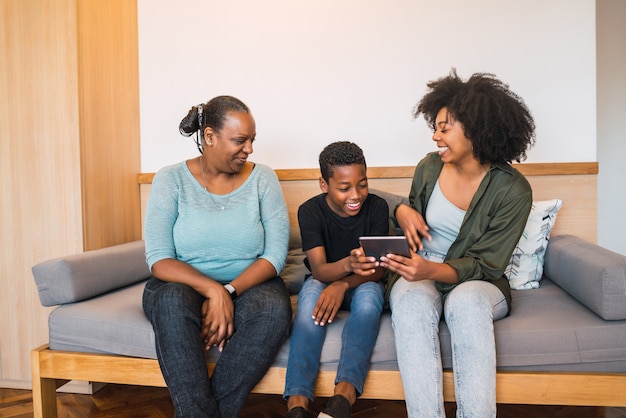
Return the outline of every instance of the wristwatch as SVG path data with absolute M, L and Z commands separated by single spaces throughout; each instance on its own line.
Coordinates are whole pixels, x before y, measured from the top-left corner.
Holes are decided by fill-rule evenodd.
M 229 293 L 231 297 L 231 300 L 234 301 L 237 297 L 236 289 L 230 284 L 228 284 L 224 285 L 225 288 Z

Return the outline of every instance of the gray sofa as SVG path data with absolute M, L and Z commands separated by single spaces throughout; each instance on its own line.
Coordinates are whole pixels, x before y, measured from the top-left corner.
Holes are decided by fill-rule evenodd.
M 545 255 L 544 276 L 538 289 L 514 291 L 511 316 L 496 322 L 497 364 L 499 374 L 498 401 L 513 403 L 554 403 L 592 405 L 626 406 L 626 257 L 569 235 L 552 236 Z M 49 347 L 42 348 L 49 353 L 96 353 L 108 355 L 146 359 L 156 359 L 153 331 L 142 310 L 141 298 L 145 280 L 151 275 L 145 262 L 143 241 L 130 243 L 69 256 L 40 263 L 32 268 L 42 306 L 58 306 L 49 314 Z M 403 399 L 399 382 L 390 313 L 386 312 L 382 318 L 379 334 L 372 358 L 371 371 L 383 371 L 378 375 L 371 372 L 367 397 Z M 305 272 L 298 231 L 293 227 L 287 266 L 282 275 L 295 299 Z M 339 356 L 344 313 L 329 328 L 322 355 L 321 369 L 328 372 L 330 382 Z M 43 367 L 43 357 L 33 357 L 34 380 L 83 378 L 90 373 L 65 374 L 53 370 L 54 366 Z M 443 322 L 440 331 L 444 368 L 451 368 L 449 331 Z M 285 369 L 288 353 L 287 340 L 275 359 L 273 370 Z M 274 381 L 269 389 L 258 390 L 267 393 L 281 393 L 283 381 Z M 393 372 L 393 383 L 380 382 L 381 390 L 375 388 L 376 376 L 385 379 Z M 34 381 L 41 388 L 33 391 L 35 395 L 49 396 L 51 391 Z M 208 354 L 208 363 L 214 363 L 220 353 L 212 349 Z M 105 379 L 101 373 L 93 378 L 117 383 L 120 379 Z M 47 400 L 36 400 L 36 406 L 45 405 Z M 285 375 L 280 373 L 271 378 L 276 380 Z M 453 394 L 447 394 L 446 399 L 453 399 Z

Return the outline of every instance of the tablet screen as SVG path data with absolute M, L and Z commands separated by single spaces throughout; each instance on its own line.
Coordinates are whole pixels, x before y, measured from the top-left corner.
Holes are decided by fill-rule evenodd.
M 408 242 L 405 236 L 363 236 L 358 239 L 367 256 L 375 257 L 377 261 L 383 256 L 390 253 L 400 255 L 407 257 L 410 257 Z

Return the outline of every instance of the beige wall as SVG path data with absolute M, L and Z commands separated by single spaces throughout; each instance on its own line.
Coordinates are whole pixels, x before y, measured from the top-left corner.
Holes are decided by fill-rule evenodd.
M 47 342 L 47 309 L 40 306 L 30 267 L 38 262 L 55 257 L 132 240 L 140 237 L 139 206 L 136 176 L 139 170 L 136 0 L 95 1 L 79 0 L 0 0 L 0 138 L 0 317 L 0 387 L 30 387 L 29 350 Z

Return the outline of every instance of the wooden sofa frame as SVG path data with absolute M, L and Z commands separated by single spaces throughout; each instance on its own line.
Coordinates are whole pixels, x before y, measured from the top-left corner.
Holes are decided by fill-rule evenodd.
M 162 387 L 166 386 L 156 360 L 113 355 L 70 352 L 53 350 L 44 345 L 31 351 L 34 417 L 56 417 L 56 388 L 71 380 Z M 497 403 L 589 406 L 626 406 L 626 373 L 589 373 L 510 371 L 497 371 Z M 526 175 L 532 186 L 535 200 L 559 198 L 565 201 L 552 234 L 573 234 L 592 242 L 596 242 L 597 228 L 597 163 L 577 163 L 519 164 L 515 166 Z M 289 209 L 291 222 L 295 225 L 297 208 L 305 199 L 319 192 L 318 181 L 319 173 L 317 169 L 295 169 L 291 170 L 277 170 Z M 368 171 L 370 187 L 404 195 L 408 193 L 414 167 L 370 167 Z M 362 398 L 398 400 L 404 399 L 399 371 L 370 370 Z M 282 394 L 284 388 L 285 368 L 272 367 L 252 392 L 263 394 Z M 318 396 L 332 396 L 335 371 L 320 371 L 315 389 Z M 153 174 L 140 174 L 138 178 L 142 203 L 142 218 Z M 446 401 L 455 401 L 452 373 L 447 370 L 444 374 L 444 397 Z

